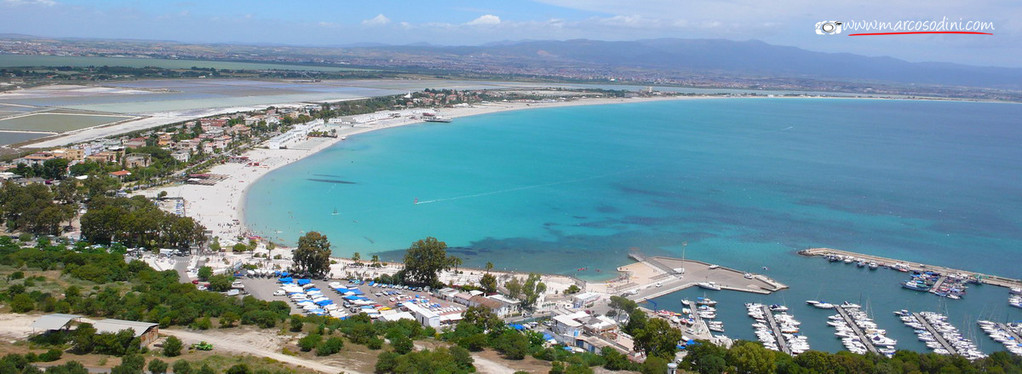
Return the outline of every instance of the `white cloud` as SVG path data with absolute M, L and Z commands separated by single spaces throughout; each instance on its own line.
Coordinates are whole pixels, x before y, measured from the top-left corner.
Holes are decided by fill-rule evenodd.
M 376 26 L 385 25 L 391 22 L 391 20 L 382 14 L 378 14 L 378 15 L 370 19 L 362 20 L 362 25 L 372 26 Z
M 486 14 L 475 19 L 467 23 L 467 25 L 496 25 L 501 23 L 500 17 L 490 14 Z
M 55 0 L 2 0 L 5 5 L 17 6 L 26 5 L 34 5 L 53 6 L 57 4 Z

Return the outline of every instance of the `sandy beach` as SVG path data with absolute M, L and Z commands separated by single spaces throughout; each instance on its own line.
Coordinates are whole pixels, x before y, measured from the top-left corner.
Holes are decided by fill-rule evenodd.
M 181 197 L 185 203 L 185 214 L 193 218 L 213 232 L 213 237 L 219 237 L 221 245 L 232 245 L 247 233 L 243 220 L 244 196 L 250 186 L 269 172 L 314 154 L 354 135 L 384 129 L 423 123 L 421 119 L 410 117 L 423 109 L 400 111 L 402 117 L 382 119 L 361 124 L 337 126 L 337 138 L 310 138 L 288 148 L 280 150 L 257 148 L 244 153 L 255 166 L 243 163 L 227 163 L 214 166 L 208 173 L 227 177 L 213 186 L 187 184 L 162 187 L 141 192 L 148 196 L 155 196 L 161 191 L 166 191 L 169 197 Z M 599 105 L 699 98 L 700 97 L 680 97 L 628 98 L 598 98 L 563 101 L 491 103 L 474 105 L 469 107 L 447 108 L 436 110 L 441 115 L 451 119 L 491 113 L 529 109 L 588 105 Z

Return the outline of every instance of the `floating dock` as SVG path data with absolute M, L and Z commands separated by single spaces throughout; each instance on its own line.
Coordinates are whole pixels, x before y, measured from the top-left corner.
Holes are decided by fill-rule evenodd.
M 912 312 L 912 314 L 920 324 L 922 324 L 925 328 L 935 339 L 944 349 L 952 354 L 960 354 L 957 349 L 944 339 L 943 334 L 935 329 L 926 318 L 925 318 L 919 313 Z
M 778 324 L 774 318 L 773 313 L 767 305 L 761 305 L 761 307 L 768 325 L 773 333 L 777 341 L 778 348 L 783 352 L 791 356 L 792 352 L 789 346 L 782 333 Z
M 903 264 L 908 270 L 920 272 L 932 271 L 940 273 L 944 275 L 951 274 L 964 274 L 976 279 L 981 283 L 1004 287 L 1013 288 L 1022 287 L 1022 280 L 958 269 L 912 262 L 878 256 L 853 252 L 827 248 L 811 248 L 803 250 L 797 252 L 801 255 L 808 256 L 823 256 L 834 255 L 865 259 L 883 265 Z
M 839 305 L 834 307 L 839 314 L 849 326 L 865 346 L 869 352 L 876 354 L 881 354 L 877 348 L 869 338 L 867 338 L 865 334 L 847 312 L 844 307 Z

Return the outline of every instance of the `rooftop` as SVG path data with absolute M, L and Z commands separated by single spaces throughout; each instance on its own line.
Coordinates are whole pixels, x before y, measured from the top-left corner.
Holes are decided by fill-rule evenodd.
M 64 314 L 57 313 L 55 314 L 50 314 L 44 315 L 31 324 L 31 328 L 34 330 L 57 330 L 63 328 L 73 320 L 80 318 L 82 317 L 80 315 Z

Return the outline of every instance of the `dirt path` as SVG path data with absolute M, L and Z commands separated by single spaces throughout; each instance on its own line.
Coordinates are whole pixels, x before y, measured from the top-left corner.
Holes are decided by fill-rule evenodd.
M 257 334 L 260 336 L 252 336 L 255 334 L 241 334 L 237 335 L 227 334 L 211 334 L 180 330 L 162 329 L 161 334 L 171 335 L 179 338 L 187 345 L 204 341 L 214 344 L 214 350 L 220 350 L 270 358 L 288 364 L 304 367 L 321 372 L 333 374 L 341 372 L 355 374 L 361 374 L 348 367 L 334 366 L 320 362 L 283 354 L 279 352 L 279 339 L 268 338 L 267 334 Z
M 10 313 L 0 314 L 0 336 L 8 337 L 18 339 L 25 339 L 32 333 L 31 324 L 37 319 L 41 317 L 41 315 L 20 314 Z
M 515 370 L 498 362 L 488 359 L 473 353 L 472 357 L 478 373 L 509 374 L 513 374 Z

